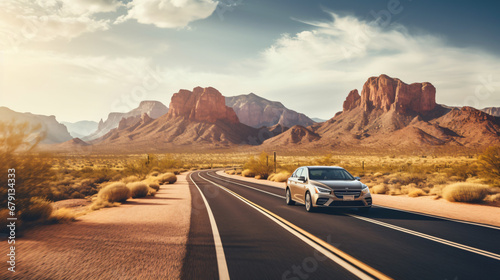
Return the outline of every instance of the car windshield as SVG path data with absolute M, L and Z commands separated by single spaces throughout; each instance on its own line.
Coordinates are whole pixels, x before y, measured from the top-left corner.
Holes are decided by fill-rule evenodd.
M 309 169 L 309 179 L 314 180 L 354 180 L 353 176 L 343 169 L 331 168 L 317 168 L 313 169 Z

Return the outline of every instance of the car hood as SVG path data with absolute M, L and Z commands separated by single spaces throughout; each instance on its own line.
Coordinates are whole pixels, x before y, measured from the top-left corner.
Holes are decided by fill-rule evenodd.
M 322 187 L 326 187 L 330 188 L 334 190 L 361 190 L 363 186 L 361 182 L 356 180 L 352 181 L 327 180 L 310 180 L 311 183 L 318 186 Z

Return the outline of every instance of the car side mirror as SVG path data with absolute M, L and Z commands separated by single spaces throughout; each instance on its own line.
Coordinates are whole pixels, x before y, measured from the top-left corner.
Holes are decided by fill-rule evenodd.
M 300 176 L 299 178 L 298 176 L 298 181 L 303 182 L 303 183 L 307 181 L 306 180 L 305 176 Z
M 359 177 L 354 177 L 355 180 L 360 181 L 362 179 Z

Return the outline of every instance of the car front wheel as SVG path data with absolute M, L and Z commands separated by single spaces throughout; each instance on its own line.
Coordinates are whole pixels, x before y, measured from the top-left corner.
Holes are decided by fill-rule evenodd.
M 307 212 L 314 212 L 314 210 L 315 210 L 313 205 L 311 196 L 309 192 L 306 193 L 305 202 L 305 207 Z
M 290 189 L 288 187 L 286 190 L 286 204 L 289 205 L 295 205 L 295 201 L 292 200 L 291 197 Z

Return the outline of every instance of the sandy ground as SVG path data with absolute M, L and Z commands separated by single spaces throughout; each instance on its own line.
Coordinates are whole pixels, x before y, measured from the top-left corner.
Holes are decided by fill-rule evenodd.
M 154 198 L 134 199 L 118 207 L 102 209 L 80 217 L 77 222 L 45 226 L 26 231 L 16 242 L 17 264 L 15 273 L 8 272 L 6 262 L 2 261 L 0 279 L 178 279 L 181 271 L 189 229 L 191 209 L 191 198 L 185 175 L 178 175 L 178 183 L 163 186 Z M 2 255 L 7 256 L 7 242 L 3 239 Z
M 448 218 L 497 226 L 500 226 L 500 207 L 473 204 L 450 202 L 443 199 L 435 200 L 430 196 L 413 198 L 405 196 L 400 196 L 378 195 L 372 194 L 374 203 L 376 205 L 411 211 L 433 215 Z M 217 174 L 231 178 L 257 183 L 261 183 L 278 187 L 285 188 L 286 184 L 239 176 L 240 175 L 229 175 L 220 170 Z

